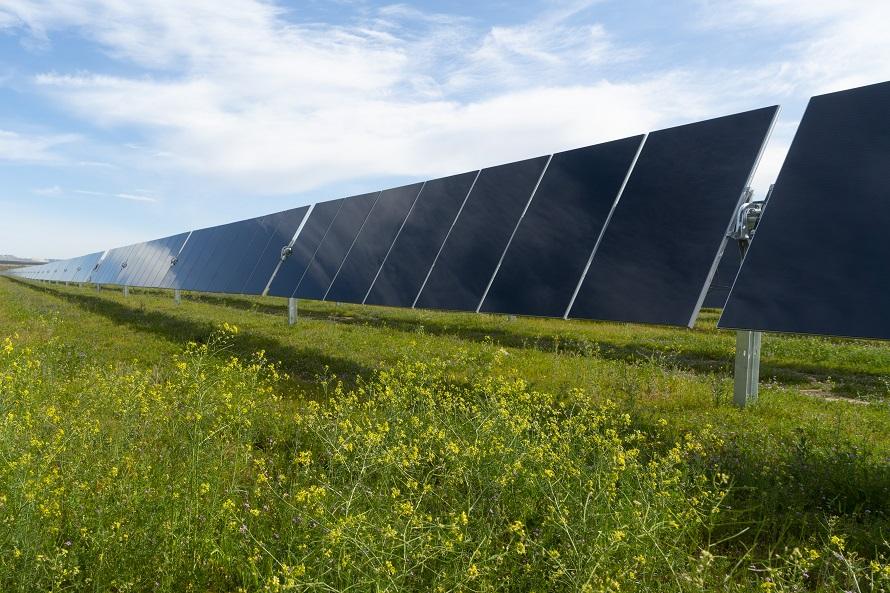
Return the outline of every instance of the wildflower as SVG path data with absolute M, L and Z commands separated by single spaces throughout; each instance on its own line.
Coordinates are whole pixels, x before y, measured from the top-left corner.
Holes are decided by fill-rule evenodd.
M 839 550 L 843 551 L 845 547 L 845 542 L 844 538 L 839 536 L 833 535 L 830 539 L 830 543 L 834 546 Z
M 477 578 L 480 574 L 479 570 L 475 563 L 472 563 L 467 570 L 467 574 L 468 578 L 472 579 Z

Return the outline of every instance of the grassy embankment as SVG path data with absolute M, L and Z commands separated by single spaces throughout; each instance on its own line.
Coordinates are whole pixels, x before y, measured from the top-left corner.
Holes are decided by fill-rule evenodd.
M 742 412 L 731 407 L 732 333 L 713 330 L 716 314 L 705 314 L 696 330 L 410 311 L 301 302 L 298 326 L 287 327 L 285 300 L 191 295 L 178 307 L 166 292 L 134 291 L 128 300 L 115 290 L 35 285 L 0 279 L 0 356 L 0 589 L 182 590 L 191 581 L 197 590 L 277 589 L 436 590 L 887 590 L 890 424 L 887 406 L 890 347 L 874 342 L 767 336 L 764 341 L 762 396 L 758 404 Z

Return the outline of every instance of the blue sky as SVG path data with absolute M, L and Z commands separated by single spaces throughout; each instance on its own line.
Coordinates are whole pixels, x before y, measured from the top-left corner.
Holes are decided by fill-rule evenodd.
M 0 0 L 0 253 L 58 259 L 305 204 L 589 144 L 672 125 L 778 103 L 783 110 L 754 182 L 761 195 L 776 175 L 809 95 L 890 79 L 889 1 L 883 0 L 751 0 L 504 2 L 419 2 L 399 4 L 346 0 L 295 2 L 247 0 Z

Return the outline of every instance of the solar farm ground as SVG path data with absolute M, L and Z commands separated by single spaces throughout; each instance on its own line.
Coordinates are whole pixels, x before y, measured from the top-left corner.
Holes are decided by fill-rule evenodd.
M 732 406 L 733 333 L 714 330 L 717 313 L 705 312 L 695 330 L 390 309 L 301 301 L 297 326 L 287 326 L 285 299 L 186 294 L 178 307 L 169 292 L 132 290 L 126 299 L 119 289 L 31 284 L 0 277 L 0 590 L 229 591 L 794 591 L 890 591 L 890 553 L 886 539 L 890 498 L 890 347 L 879 342 L 767 335 L 763 344 L 761 401 L 742 412 Z

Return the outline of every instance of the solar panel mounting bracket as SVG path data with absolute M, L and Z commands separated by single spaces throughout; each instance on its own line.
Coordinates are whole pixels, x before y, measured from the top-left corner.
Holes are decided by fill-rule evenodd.
M 740 409 L 756 401 L 759 391 L 759 372 L 762 335 L 761 331 L 738 330 L 736 334 L 736 353 L 734 371 L 734 402 Z M 753 191 L 750 187 L 745 189 L 743 202 L 736 215 L 735 223 L 728 237 L 737 241 L 743 259 L 751 242 L 772 190 L 772 185 L 764 201 L 753 200 Z

